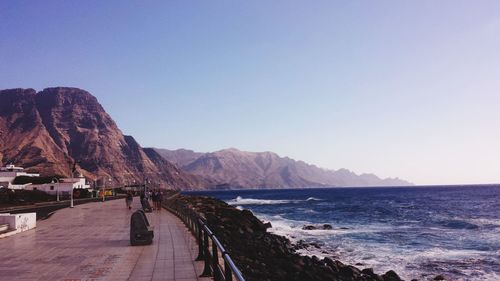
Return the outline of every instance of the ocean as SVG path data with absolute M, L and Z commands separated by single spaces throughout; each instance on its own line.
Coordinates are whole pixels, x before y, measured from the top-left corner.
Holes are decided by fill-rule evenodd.
M 295 242 L 302 240 L 306 242 L 319 244 L 321 248 L 311 247 L 299 251 L 303 254 L 334 258 L 362 269 L 371 267 L 378 275 L 392 269 L 405 279 L 428 280 L 439 274 L 454 280 L 500 280 L 500 186 L 472 186 L 405 187 L 369 188 L 344 188 L 257 190 L 195 192 L 188 193 L 211 196 L 223 200 L 237 208 L 250 210 L 262 220 L 272 224 L 271 232 L 285 236 Z M 320 229 L 304 230 L 305 225 L 311 225 Z M 330 224 L 333 229 L 322 229 L 323 224 Z

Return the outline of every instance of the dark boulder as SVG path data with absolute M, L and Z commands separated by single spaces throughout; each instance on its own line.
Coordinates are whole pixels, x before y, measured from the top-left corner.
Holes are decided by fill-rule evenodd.
M 302 228 L 302 230 L 316 230 L 317 228 L 316 226 L 310 225 L 304 225 Z
M 391 271 L 386 272 L 382 277 L 384 281 L 402 281 L 402 280 L 393 270 L 389 270 Z
M 323 227 L 324 230 L 331 230 L 334 228 L 329 224 L 324 224 Z

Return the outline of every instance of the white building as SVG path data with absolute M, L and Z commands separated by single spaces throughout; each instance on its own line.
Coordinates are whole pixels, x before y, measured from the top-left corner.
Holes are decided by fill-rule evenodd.
M 26 185 L 14 185 L 13 182 L 15 178 L 19 176 L 38 177 L 41 175 L 37 173 L 30 173 L 24 172 L 24 168 L 20 167 L 16 167 L 15 165 L 10 164 L 0 168 L 0 186 L 5 188 L 16 189 L 24 189 Z
M 86 183 L 86 179 L 82 176 L 76 178 L 63 178 L 59 179 L 59 182 L 48 183 L 44 184 L 31 184 L 27 185 L 24 189 L 29 190 L 38 190 L 43 191 L 50 194 L 57 194 L 58 191 L 60 195 L 65 194 L 69 194 L 73 190 L 89 189 L 92 187 Z
M 12 165 L 8 165 L 0 168 L 0 188 L 18 189 L 33 190 L 38 190 L 46 192 L 50 194 L 56 194 L 59 192 L 60 195 L 69 194 L 74 188 L 75 190 L 82 189 L 88 189 L 91 187 L 86 183 L 86 179 L 82 176 L 75 178 L 62 178 L 58 180 L 56 178 L 52 183 L 40 184 L 33 184 L 29 183 L 27 184 L 17 185 L 13 184 L 14 179 L 19 176 L 38 177 L 41 175 L 37 173 L 30 173 L 24 172 L 24 168 Z

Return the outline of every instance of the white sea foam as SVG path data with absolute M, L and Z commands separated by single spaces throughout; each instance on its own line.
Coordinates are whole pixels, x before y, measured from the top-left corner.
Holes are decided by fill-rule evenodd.
M 500 219 L 495 219 L 477 218 L 472 218 L 468 219 L 463 219 L 471 223 L 475 224 L 479 226 L 500 226 Z
M 284 218 L 280 215 L 270 216 L 256 213 L 255 215 L 260 219 L 265 222 L 270 222 L 272 226 L 269 230 L 272 233 L 279 235 L 284 236 L 291 240 L 292 242 L 296 242 L 300 240 L 305 240 L 313 238 L 317 240 L 323 236 L 325 239 L 333 235 L 344 233 L 346 233 L 353 230 L 351 229 L 343 229 L 337 228 L 326 230 L 320 228 L 327 223 L 314 223 L 309 221 L 299 220 L 293 220 Z M 319 229 L 309 230 L 301 229 L 306 225 L 312 225 L 317 227 Z
M 280 204 L 299 203 L 307 201 L 323 201 L 323 199 L 321 199 L 313 197 L 308 197 L 307 199 L 303 200 L 296 200 L 274 199 L 266 199 L 244 198 L 240 196 L 235 197 L 237 198 L 227 201 L 226 202 L 231 205 L 265 205 Z
M 324 199 L 319 199 L 314 197 L 310 197 L 305 200 L 307 201 L 321 201 Z
M 242 196 L 237 196 L 235 199 L 227 201 L 228 204 L 233 205 L 266 205 L 279 204 L 283 204 L 294 203 L 294 200 L 278 200 L 264 199 L 244 198 L 240 197 Z

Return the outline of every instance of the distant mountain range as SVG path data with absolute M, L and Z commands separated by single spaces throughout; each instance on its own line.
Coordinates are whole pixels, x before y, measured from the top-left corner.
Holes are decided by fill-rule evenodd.
M 412 185 L 408 182 L 397 178 L 390 178 L 382 179 L 373 174 L 362 174 L 358 175 L 346 169 L 332 170 L 325 169 L 286 157 L 281 157 L 272 152 L 247 152 L 232 148 L 209 153 L 202 153 L 184 149 L 174 150 L 161 149 L 155 148 L 156 152 L 185 171 L 211 180 L 221 188 L 272 188 L 305 187 L 348 186 L 399 186 Z
M 223 188 L 275 188 L 298 187 L 347 186 L 378 186 L 407 185 L 411 183 L 398 179 L 381 179 L 372 174 L 357 174 L 345 169 L 333 171 L 324 169 L 269 152 L 246 152 L 235 149 L 227 149 L 211 153 L 200 153 L 184 149 L 174 150 L 142 148 L 132 136 L 123 135 L 116 124 L 94 97 L 89 92 L 76 88 L 59 87 L 45 89 L 39 93 L 32 89 L 12 89 L 0 91 L 0 164 L 5 165 L 11 163 L 48 176 L 56 175 L 71 176 L 75 171 L 93 180 L 111 179 L 113 185 L 140 183 L 147 181 L 167 187 L 188 190 Z

